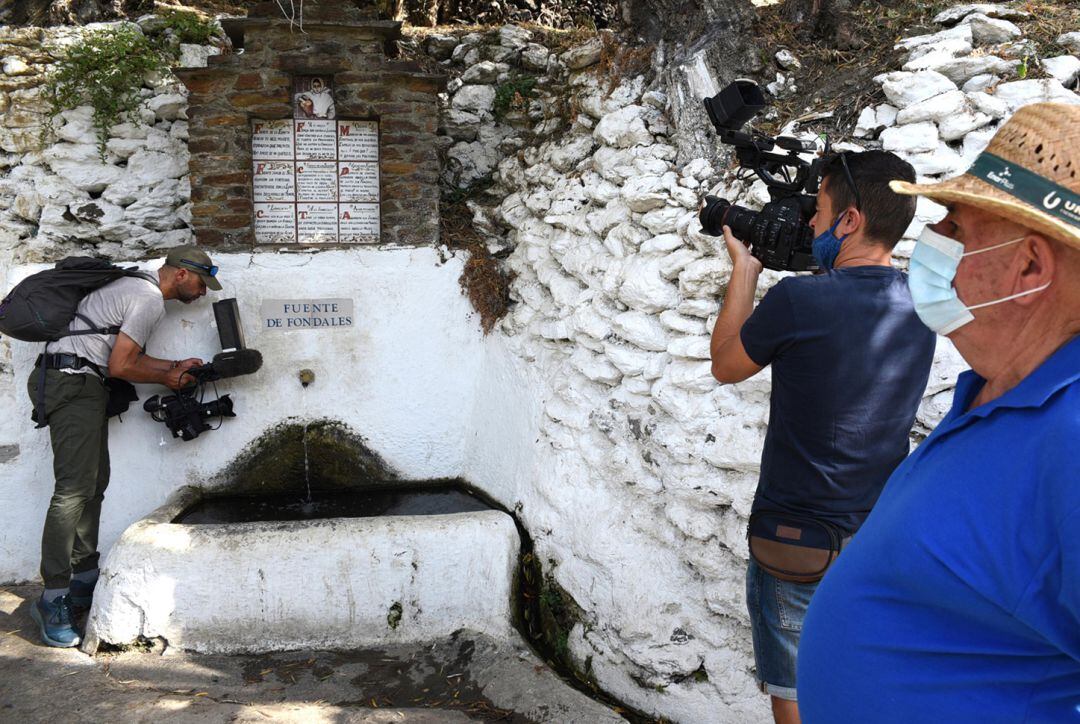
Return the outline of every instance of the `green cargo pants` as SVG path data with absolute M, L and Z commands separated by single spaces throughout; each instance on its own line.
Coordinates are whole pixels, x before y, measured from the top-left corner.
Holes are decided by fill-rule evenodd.
M 42 540 L 41 574 L 46 588 L 67 588 L 72 574 L 97 568 L 98 563 L 97 543 L 102 500 L 109 481 L 108 422 L 106 415 L 107 392 L 101 379 L 93 374 L 70 374 L 51 369 L 46 371 L 45 404 L 52 444 L 55 487 L 47 513 Z M 35 368 L 29 377 L 27 386 L 32 400 L 36 397 L 39 368 Z

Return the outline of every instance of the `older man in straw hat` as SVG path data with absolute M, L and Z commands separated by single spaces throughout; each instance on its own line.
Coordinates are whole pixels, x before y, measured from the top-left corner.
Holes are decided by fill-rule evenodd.
M 952 409 L 929 438 L 894 472 L 869 519 L 819 587 L 805 621 L 798 663 L 798 693 L 804 721 L 829 723 L 946 721 L 1013 722 L 1080 722 L 1080 107 L 1038 103 L 1021 109 L 1003 126 L 966 175 L 933 186 L 892 182 L 897 193 L 923 195 L 947 205 L 947 217 L 923 233 L 913 254 L 909 282 L 918 314 L 928 326 L 949 338 L 972 367 L 958 379 Z

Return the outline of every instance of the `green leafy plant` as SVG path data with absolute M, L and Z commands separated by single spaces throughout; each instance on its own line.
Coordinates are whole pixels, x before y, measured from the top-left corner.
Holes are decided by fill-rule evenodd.
M 166 30 L 173 30 L 173 35 L 177 43 L 184 43 L 205 45 L 210 43 L 216 35 L 215 26 L 209 21 L 204 19 L 195 13 L 176 9 L 169 9 L 161 14 Z
M 522 109 L 526 107 L 527 99 L 534 97 L 533 92 L 537 82 L 535 77 L 521 77 L 509 80 L 497 86 L 493 107 L 493 113 L 497 119 L 501 119 L 512 109 Z
M 93 107 L 92 125 L 96 131 L 100 155 L 105 158 L 109 127 L 126 120 L 140 123 L 136 112 L 141 101 L 140 91 L 147 73 L 166 72 L 175 51 L 148 37 L 132 25 L 121 25 L 116 27 L 87 33 L 81 41 L 69 47 L 46 80 L 42 90 L 50 106 L 43 130 L 44 137 L 52 133 L 52 121 L 63 111 L 86 105 Z
M 554 615 L 559 615 L 564 612 L 565 606 L 563 599 L 557 588 L 548 585 L 541 590 L 540 599 L 541 605 L 546 606 Z

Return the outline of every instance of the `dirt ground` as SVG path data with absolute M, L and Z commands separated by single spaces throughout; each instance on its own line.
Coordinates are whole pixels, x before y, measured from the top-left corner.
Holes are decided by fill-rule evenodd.
M 834 140 L 849 140 L 861 110 L 867 106 L 887 101 L 879 85 L 873 82 L 874 75 L 900 68 L 903 54 L 893 46 L 901 39 L 945 29 L 932 20 L 943 9 L 964 4 L 961 0 L 856 0 L 844 18 L 846 41 L 843 48 L 814 36 L 805 27 L 790 21 L 782 3 L 763 4 L 755 9 L 754 42 L 760 53 L 763 66 L 775 73 L 772 53 L 781 48 L 789 49 L 803 65 L 793 73 L 798 92 L 790 98 L 775 103 L 776 121 L 757 123 L 758 130 L 772 134 L 790 120 L 814 117 L 829 111 L 832 117 L 804 122 L 802 130 L 828 134 Z M 1031 44 L 1031 77 L 1045 77 L 1039 61 L 1066 52 L 1055 40 L 1063 33 L 1080 28 L 1080 0 L 1017 0 L 1008 5 L 1030 13 L 1030 18 L 1016 22 Z
M 470 632 L 459 632 L 447 640 L 428 647 L 400 646 L 349 652 L 305 651 L 236 656 L 202 655 L 185 652 L 126 651 L 89 657 L 76 649 L 56 649 L 42 645 L 28 610 L 41 591 L 40 585 L 0 586 L 0 721 L 11 722 L 178 722 L 302 722 L 439 724 L 476 721 L 586 723 L 620 722 L 620 716 L 565 684 L 525 647 L 501 642 Z

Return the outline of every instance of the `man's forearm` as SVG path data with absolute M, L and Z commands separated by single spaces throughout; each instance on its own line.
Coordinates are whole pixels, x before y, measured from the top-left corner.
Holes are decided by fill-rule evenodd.
M 755 291 L 760 271 L 750 264 L 736 264 L 733 270 L 716 324 L 712 334 L 710 347 L 713 359 L 716 359 L 722 347 L 733 338 L 737 338 L 743 325 L 753 312 Z
M 130 363 L 119 369 L 115 369 L 110 365 L 109 374 L 134 383 L 154 383 L 167 384 L 169 374 L 176 366 L 175 361 L 155 358 L 145 354 L 140 354 Z

